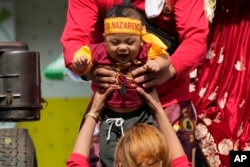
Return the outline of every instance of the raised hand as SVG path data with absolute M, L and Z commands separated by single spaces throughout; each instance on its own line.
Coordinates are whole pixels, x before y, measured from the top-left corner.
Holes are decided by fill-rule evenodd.
M 86 68 L 87 66 L 90 62 L 90 61 L 86 56 L 83 56 L 76 58 L 72 63 L 73 68 L 77 71 L 79 72 L 83 72 Z
M 168 57 L 166 57 L 158 56 L 160 57 L 154 60 L 150 60 L 144 65 L 140 67 L 139 67 L 132 71 L 132 75 L 134 76 L 135 80 L 135 82 L 141 85 L 145 88 L 153 87 L 154 86 L 159 85 L 170 79 L 176 75 L 176 71 L 172 65 L 171 65 Z M 158 67 L 157 65 L 158 63 Z

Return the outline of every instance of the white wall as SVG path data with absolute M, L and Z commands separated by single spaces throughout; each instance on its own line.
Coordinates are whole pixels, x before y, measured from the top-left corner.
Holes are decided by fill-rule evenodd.
M 3 15 L 3 13 L 9 13 L 8 17 L 1 22 L 0 23 L 0 41 L 10 41 L 15 40 L 15 28 L 14 30 L 15 24 L 15 17 L 14 4 L 12 0 L 7 1 L 5 0 L 0 0 L 0 13 L 2 17 Z M 4 12 L 5 11 L 7 12 Z
M 16 39 L 19 41 L 25 42 L 29 45 L 29 49 L 35 51 L 40 51 L 41 72 L 50 62 L 54 60 L 61 54 L 62 50 L 59 40 L 65 23 L 66 16 L 67 0 L 15 0 L 16 22 Z M 81 83 L 73 82 L 69 77 L 65 77 L 65 81 L 54 81 L 48 80 L 42 77 L 42 93 L 43 97 L 63 97 L 67 98 L 72 97 L 89 97 L 92 93 L 90 89 L 89 82 L 85 82 Z

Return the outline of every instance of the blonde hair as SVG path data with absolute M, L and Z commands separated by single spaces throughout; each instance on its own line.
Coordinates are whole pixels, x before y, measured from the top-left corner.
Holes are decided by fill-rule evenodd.
M 138 123 L 127 130 L 124 136 L 120 138 L 117 144 L 115 152 L 115 162 L 114 162 L 116 167 L 169 167 L 171 163 L 170 153 L 165 138 L 157 128 L 147 124 Z
M 206 16 L 210 24 L 211 23 L 212 23 L 214 17 L 216 6 L 216 0 L 204 0 L 204 8 Z

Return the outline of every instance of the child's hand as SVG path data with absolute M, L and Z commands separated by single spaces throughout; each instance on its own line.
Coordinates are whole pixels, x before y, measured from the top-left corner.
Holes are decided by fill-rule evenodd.
M 86 68 L 87 66 L 90 62 L 90 61 L 86 56 L 83 56 L 76 58 L 72 63 L 73 68 L 77 71 L 79 72 L 83 72 Z
M 136 83 L 141 85 L 145 88 L 149 88 L 156 85 L 159 85 L 172 78 L 176 75 L 176 70 L 172 64 L 171 64 L 169 56 L 165 55 L 167 56 L 159 56 L 157 57 L 153 60 L 148 60 L 145 65 L 139 67 L 135 69 L 131 72 L 134 77 L 134 79 Z
M 148 70 L 152 72 L 156 72 L 160 70 L 160 66 L 158 62 L 154 60 L 148 60 L 147 62 L 143 67 Z

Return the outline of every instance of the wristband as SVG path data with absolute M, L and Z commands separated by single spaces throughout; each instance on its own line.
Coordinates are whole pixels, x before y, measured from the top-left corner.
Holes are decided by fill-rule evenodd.
M 99 119 L 99 117 L 95 114 L 91 112 L 90 112 L 86 114 L 85 117 L 85 118 L 89 116 L 95 119 L 96 123 Z

